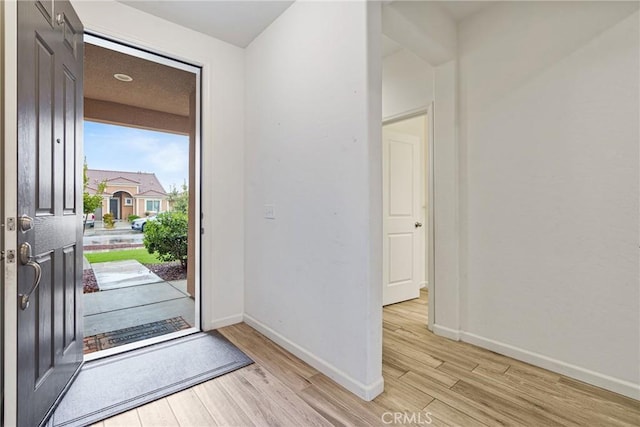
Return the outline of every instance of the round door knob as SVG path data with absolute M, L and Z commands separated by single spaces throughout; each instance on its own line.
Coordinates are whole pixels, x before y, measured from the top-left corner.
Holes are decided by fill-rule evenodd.
M 415 224 L 415 228 L 423 227 L 422 226 L 423 224 L 419 222 L 416 222 Z
M 19 224 L 20 230 L 24 233 L 25 233 L 33 229 L 34 224 L 34 220 L 30 217 L 25 214 L 26 215 L 22 215 L 19 219 Z

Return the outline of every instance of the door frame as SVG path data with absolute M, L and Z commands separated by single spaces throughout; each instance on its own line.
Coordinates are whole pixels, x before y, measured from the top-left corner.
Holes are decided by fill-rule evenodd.
M 427 172 L 425 176 L 427 183 L 425 187 L 427 204 L 427 238 L 425 244 L 427 251 L 427 257 L 425 261 L 427 266 L 428 312 L 428 322 L 427 327 L 432 332 L 435 321 L 435 240 L 435 214 L 434 203 L 435 175 L 434 170 L 435 166 L 434 139 L 434 103 L 432 102 L 426 106 L 419 108 L 383 119 L 382 126 L 391 124 L 424 115 L 426 118 L 427 125 L 426 144 L 423 143 L 423 149 L 426 149 L 427 163 L 422 165 L 427 167 Z
M 201 143 L 202 137 L 201 117 L 202 113 L 202 78 L 203 66 L 194 61 L 190 61 L 173 57 L 146 47 L 140 46 L 134 42 L 93 30 L 88 24 L 85 28 L 84 42 L 128 55 L 158 63 L 193 73 L 196 79 L 195 108 L 195 131 L 193 147 L 189 146 L 190 157 L 193 148 L 194 163 L 189 165 L 189 175 L 194 174 L 194 188 L 189 188 L 189 195 L 194 194 L 193 207 L 190 203 L 189 209 L 194 213 L 189 215 L 189 221 L 193 221 L 195 230 L 194 243 L 194 250 L 197 255 L 193 261 L 194 277 L 194 288 L 195 326 L 190 328 L 137 342 L 131 343 L 94 353 L 85 354 L 84 360 L 89 361 L 125 352 L 189 335 L 205 329 L 203 325 L 201 265 L 202 245 L 202 223 L 202 147 Z M 117 199 L 121 210 L 119 199 Z
M 92 22 L 89 18 L 85 23 L 85 34 L 94 34 L 119 43 L 138 46 L 142 51 L 152 52 L 160 56 L 171 57 L 177 61 L 192 65 L 201 69 L 196 95 L 197 106 L 199 110 L 195 119 L 197 132 L 195 146 L 199 153 L 193 166 L 198 178 L 193 192 L 197 197 L 194 211 L 202 213 L 202 193 L 201 186 L 203 157 L 201 154 L 203 133 L 211 134 L 211 127 L 200 120 L 203 112 L 210 114 L 212 108 L 207 99 L 202 97 L 203 88 L 209 94 L 211 74 L 210 69 L 214 64 L 206 54 L 200 51 L 196 54 L 181 55 L 180 51 L 173 48 L 164 51 L 161 45 L 154 39 L 145 36 L 140 37 L 115 25 Z M 2 123 L 17 123 L 17 85 L 18 81 L 17 66 L 17 1 L 0 2 L 0 18 L 3 24 L 0 28 L 2 32 L 0 55 L 0 68 L 3 72 L 2 79 L 3 91 L 2 108 L 0 112 Z M 17 304 L 6 304 L 4 308 L 3 342 L 4 346 L 4 380 L 3 425 L 17 425 Z M 17 126 L 4 126 L 0 148 L 3 153 L 4 192 L 4 217 L 0 219 L 1 224 L 7 224 L 6 218 L 17 218 Z M 4 301 L 17 301 L 17 265 L 0 261 L 3 265 L 4 293 Z M 206 312 L 200 310 L 199 323 L 205 329 L 230 323 L 230 318 L 218 319 L 215 323 L 211 309 Z M 17 250 L 17 231 L 5 228 L 2 251 Z M 203 303 L 212 304 L 212 285 L 198 290 L 196 297 L 196 307 L 200 308 Z M 198 223 L 195 242 L 198 247 L 198 252 L 202 254 L 202 214 L 195 219 Z M 201 274 L 202 265 L 201 260 L 197 258 L 195 267 L 197 274 Z
M 5 425 L 4 420 L 4 410 L 3 406 L 4 398 L 4 330 L 0 330 L 0 425 Z M 0 164 L 4 166 L 4 90 L 0 95 L 0 136 Z M 4 176 L 0 173 L 0 223 L 4 225 Z M 3 320 L 5 299 L 4 296 L 4 273 L 0 278 L 0 295 L 2 295 L 0 302 L 0 319 Z M 0 225 L 0 247 L 4 250 L 4 227 Z M 0 66 L 0 84 L 4 84 L 4 74 L 3 67 Z M 0 4 L 0 22 L 3 22 L 4 16 L 4 7 Z M 4 251 L 0 254 L 0 262 L 4 270 Z M 4 50 L 3 44 L 0 44 L 0 58 L 3 58 Z M 0 40 L 4 40 L 4 34 L 0 34 Z M 0 65 L 4 62 L 0 59 Z M 4 324 L 4 320 L 0 323 Z
M 16 227 L 9 227 L 10 219 L 14 221 L 18 217 L 17 210 L 18 186 L 17 143 L 18 135 L 17 126 L 8 124 L 17 124 L 17 88 L 18 84 L 17 65 L 17 2 L 7 1 L 1 3 L 4 32 L 3 37 L 2 61 L 3 73 L 3 82 L 4 95 L 2 113 L 3 133 L 2 137 L 3 163 L 4 174 L 3 179 L 3 214 L 2 221 L 4 233 L 2 247 L 6 253 L 17 250 L 17 234 Z M 17 263 L 6 259 L 2 261 L 3 269 L 4 301 L 12 301 L 16 303 L 4 305 L 3 347 L 4 351 L 4 390 L 3 425 L 17 425 L 17 325 L 17 302 L 18 298 L 17 285 Z

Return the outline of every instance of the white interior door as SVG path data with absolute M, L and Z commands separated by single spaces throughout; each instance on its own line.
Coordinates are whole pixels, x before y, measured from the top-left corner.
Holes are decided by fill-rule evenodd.
M 420 245 L 419 232 L 422 225 L 420 221 L 420 174 L 421 142 L 420 137 L 393 132 L 383 128 L 383 275 L 383 306 L 419 297 L 420 276 Z

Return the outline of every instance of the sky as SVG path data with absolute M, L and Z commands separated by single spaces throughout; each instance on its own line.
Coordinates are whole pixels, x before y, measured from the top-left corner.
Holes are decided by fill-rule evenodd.
M 144 172 L 155 173 L 166 191 L 170 191 L 174 184 L 179 190 L 188 177 L 188 155 L 189 143 L 188 136 L 152 131 L 85 121 L 84 126 L 84 154 L 89 169 L 98 169 L 137 172 Z

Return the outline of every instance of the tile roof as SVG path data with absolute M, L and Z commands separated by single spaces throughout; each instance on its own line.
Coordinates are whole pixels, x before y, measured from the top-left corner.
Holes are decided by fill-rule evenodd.
M 87 189 L 89 193 L 95 193 L 99 183 L 103 181 L 107 181 L 107 185 L 111 182 L 125 183 L 138 186 L 139 192 L 133 196 L 148 193 L 154 193 L 163 195 L 167 194 L 154 173 L 117 171 L 91 169 L 87 169 L 87 176 L 88 178 Z

